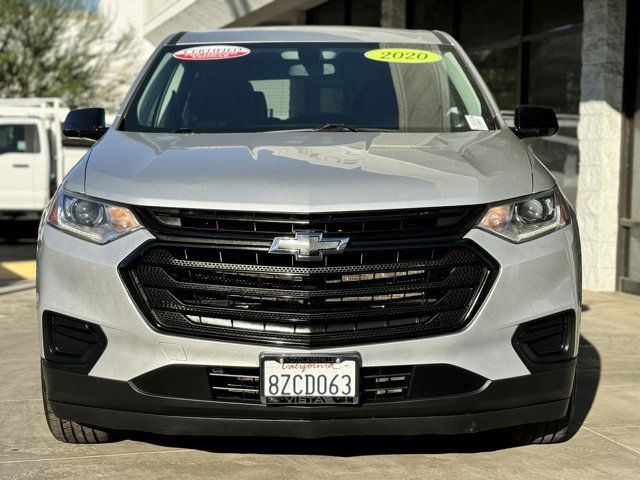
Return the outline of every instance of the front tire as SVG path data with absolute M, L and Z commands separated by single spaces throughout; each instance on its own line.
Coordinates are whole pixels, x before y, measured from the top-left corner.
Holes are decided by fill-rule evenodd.
M 42 383 L 42 391 L 45 417 L 50 431 L 54 437 L 61 442 L 75 444 L 89 444 L 108 443 L 115 440 L 113 433 L 81 424 L 74 421 L 60 418 L 56 416 L 52 409 L 46 393 L 45 383 L 43 378 Z
M 575 411 L 576 397 L 577 394 L 576 381 L 574 380 L 573 390 L 570 399 L 568 410 L 565 416 L 556 420 L 523 425 L 514 427 L 511 432 L 513 442 L 518 445 L 547 444 L 561 443 L 570 439 L 573 433 L 572 428 Z

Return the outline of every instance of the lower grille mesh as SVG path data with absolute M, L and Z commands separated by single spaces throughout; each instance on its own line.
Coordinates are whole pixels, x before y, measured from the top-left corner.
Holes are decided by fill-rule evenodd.
M 197 365 L 180 363 L 167 365 L 148 372 L 130 381 L 135 387 L 146 394 L 171 398 L 253 404 L 260 403 L 259 388 L 260 367 L 256 366 L 249 367 Z M 470 393 L 486 387 L 488 380 L 484 377 L 456 366 L 445 364 L 425 364 L 421 365 L 375 366 L 362 366 L 359 371 L 359 387 L 360 401 L 365 404 L 369 403 L 433 397 L 445 397 Z
M 234 401 L 256 403 L 260 402 L 259 368 L 219 367 L 210 367 L 208 372 L 212 398 L 219 401 Z M 411 377 L 413 370 L 413 366 L 400 366 L 396 367 L 371 367 L 363 368 L 361 373 L 362 379 L 361 388 L 364 402 L 375 402 L 408 398 Z
M 365 401 L 382 401 L 392 399 L 402 399 L 408 396 L 413 368 L 405 366 L 399 367 L 389 367 L 371 368 L 365 369 L 362 388 Z
M 255 368 L 221 367 L 211 367 L 208 372 L 211 391 L 213 399 L 218 400 L 255 401 L 259 401 L 260 397 L 259 390 L 259 369 Z

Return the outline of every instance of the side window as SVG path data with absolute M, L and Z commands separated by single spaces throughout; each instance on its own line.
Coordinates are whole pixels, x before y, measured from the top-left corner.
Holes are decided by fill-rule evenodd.
M 172 58 L 172 54 L 166 54 L 161 60 L 157 66 L 148 84 L 139 100 L 136 112 L 138 123 L 143 126 L 153 126 L 157 117 L 159 98 L 162 96 L 163 90 L 168 81 L 168 77 L 172 74 L 173 69 L 169 68 L 165 68 Z
M 450 97 L 462 103 L 457 106 L 462 107 L 464 111 L 458 113 L 478 116 L 482 114 L 482 105 L 477 95 L 475 90 L 463 68 L 451 52 L 444 53 L 444 59 L 446 70 L 450 83 L 455 89 L 455 94 Z M 452 109 L 456 106 L 452 104 Z
M 166 126 L 169 120 L 164 116 L 167 112 L 169 119 L 176 116 L 175 107 L 175 97 L 182 81 L 185 69 L 182 64 L 178 64 L 174 72 L 161 100 L 160 107 L 158 114 L 158 125 L 162 126 Z
M 37 125 L 27 124 L 25 125 L 0 125 L 0 154 L 7 153 L 40 153 L 40 146 Z

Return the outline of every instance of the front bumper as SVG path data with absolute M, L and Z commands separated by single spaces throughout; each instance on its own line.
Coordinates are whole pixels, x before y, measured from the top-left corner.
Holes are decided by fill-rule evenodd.
M 578 235 L 571 226 L 525 244 L 515 245 L 485 232 L 473 230 L 465 237 L 479 245 L 500 264 L 500 270 L 489 294 L 471 322 L 463 330 L 443 335 L 332 348 L 330 353 L 359 352 L 363 367 L 446 364 L 467 370 L 487 379 L 486 388 L 462 395 L 415 399 L 349 407 L 270 407 L 152 395 L 137 388 L 131 381 L 154 370 L 173 365 L 258 367 L 260 353 L 314 354 L 319 350 L 249 344 L 167 335 L 151 328 L 133 302 L 119 274 L 118 265 L 144 243 L 154 238 L 147 231 L 139 231 L 104 246 L 91 244 L 44 225 L 39 243 L 38 261 L 39 319 L 46 310 L 100 325 L 109 343 L 87 376 L 44 369 L 46 389 L 56 415 L 105 428 L 119 428 L 177 434 L 264 435 L 287 435 L 303 437 L 355 434 L 461 433 L 560 418 L 565 414 L 573 382 L 574 365 L 561 365 L 533 375 L 511 344 L 515 332 L 520 324 L 568 310 L 576 312 L 573 353 L 577 354 L 580 305 Z
M 56 370 L 43 362 L 43 375 L 49 400 L 54 413 L 60 417 L 103 428 L 144 431 L 162 434 L 240 436 L 278 436 L 308 438 L 354 435 L 375 435 L 458 434 L 475 432 L 561 418 L 567 413 L 575 371 L 575 360 L 559 369 L 547 372 L 488 382 L 478 390 L 467 394 L 365 404 L 356 407 L 334 406 L 278 406 L 202 400 L 155 395 L 140 389 L 135 383 L 106 379 Z

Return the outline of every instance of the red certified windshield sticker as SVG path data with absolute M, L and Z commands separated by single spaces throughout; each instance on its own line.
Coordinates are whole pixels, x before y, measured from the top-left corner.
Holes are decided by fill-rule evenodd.
M 204 46 L 192 47 L 178 51 L 173 54 L 174 58 L 185 60 L 205 61 L 229 59 L 241 57 L 250 54 L 250 49 L 241 46 L 223 45 L 208 45 Z

